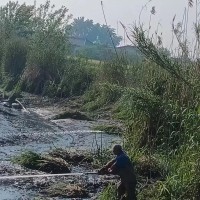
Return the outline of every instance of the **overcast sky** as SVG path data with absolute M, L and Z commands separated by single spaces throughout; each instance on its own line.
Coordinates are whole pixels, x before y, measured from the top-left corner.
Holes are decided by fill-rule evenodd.
M 188 0 L 152 0 L 143 11 L 141 15 L 141 20 L 144 24 L 149 25 L 150 12 L 153 5 L 156 9 L 156 15 L 152 17 L 152 27 L 156 28 L 159 22 L 160 24 L 159 29 L 165 39 L 165 43 L 168 47 L 170 45 L 171 37 L 171 29 L 172 19 L 176 13 L 176 22 L 182 21 L 184 10 L 188 5 Z M 149 0 L 103 0 L 104 7 L 107 20 L 108 24 L 117 29 L 119 34 L 123 36 L 124 32 L 120 25 L 117 26 L 117 22 L 120 21 L 128 27 L 130 27 L 134 22 L 139 20 L 139 16 L 142 8 Z M 63 5 L 67 7 L 69 11 L 75 18 L 83 16 L 86 18 L 91 19 L 96 23 L 98 22 L 102 24 L 105 24 L 101 7 L 101 0 L 51 0 L 52 4 L 54 4 L 58 7 Z M 192 41 L 192 32 L 194 32 L 192 29 L 192 22 L 195 18 L 195 8 L 190 9 L 189 28 L 188 34 L 191 41 Z M 17 0 L 21 3 L 25 2 L 28 4 L 33 4 L 35 0 Z M 0 0 L 0 5 L 5 5 L 8 1 L 4 0 Z M 45 3 L 45 0 L 37 0 L 37 4 Z

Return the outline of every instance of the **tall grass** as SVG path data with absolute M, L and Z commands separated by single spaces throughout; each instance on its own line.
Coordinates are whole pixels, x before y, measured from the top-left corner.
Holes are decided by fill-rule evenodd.
M 66 61 L 65 66 L 63 70 L 63 74 L 61 76 L 61 80 L 59 84 L 58 85 L 58 93 L 60 93 L 60 96 L 65 96 L 82 95 L 90 86 L 94 78 L 94 71 L 91 67 L 91 63 L 86 60 L 82 59 L 68 58 Z
M 103 76 L 98 82 L 99 86 L 106 82 L 110 84 L 110 88 L 114 88 L 113 82 L 120 87 L 120 94 L 116 100 L 111 102 L 114 104 L 114 116 L 124 121 L 127 125 L 127 131 L 124 135 L 126 143 L 125 146 L 130 156 L 136 163 L 136 167 L 139 177 L 154 179 L 151 184 L 142 183 L 138 197 L 140 199 L 167 199 L 200 199 L 200 194 L 199 187 L 200 183 L 199 174 L 199 152 L 200 132 L 199 103 L 200 97 L 199 93 L 200 83 L 198 64 L 198 51 L 199 46 L 196 45 L 193 51 L 195 55 L 190 57 L 186 50 L 190 48 L 186 46 L 186 42 L 181 40 L 182 37 L 177 38 L 180 52 L 179 57 L 175 57 L 171 54 L 163 50 L 162 41 L 159 43 L 152 38 L 148 38 L 148 33 L 140 24 L 133 27 L 132 34 L 129 38 L 138 49 L 144 54 L 145 58 L 139 65 L 123 65 L 120 69 L 119 74 L 114 76 L 109 76 L 109 70 L 119 69 L 110 64 L 106 64 L 101 71 L 107 70 L 106 76 Z M 107 104 L 98 99 L 113 99 L 106 95 L 111 94 L 114 96 L 118 94 L 116 90 L 112 90 L 114 94 L 110 92 L 105 93 L 105 89 L 100 91 L 97 85 L 90 94 L 90 98 L 99 105 L 92 108 L 98 108 Z M 160 164 L 162 178 L 151 176 L 155 171 L 155 162 Z M 141 165 L 141 159 L 148 161 L 149 165 Z M 143 167 L 151 173 L 142 173 Z M 197 45 L 199 43 L 199 37 L 197 33 L 196 36 Z M 118 81 L 120 75 L 126 81 Z M 197 18 L 196 28 L 199 22 Z M 178 30 L 174 28 L 176 35 Z M 117 79 L 115 83 L 113 77 Z M 139 183 L 143 180 L 139 178 Z M 108 194 L 107 189 L 104 194 Z M 149 178 L 146 174 L 150 174 Z
M 112 200 L 117 200 L 117 196 L 116 187 L 112 186 L 114 185 L 109 185 L 103 192 L 98 199 L 101 200 L 109 200 L 107 199 Z

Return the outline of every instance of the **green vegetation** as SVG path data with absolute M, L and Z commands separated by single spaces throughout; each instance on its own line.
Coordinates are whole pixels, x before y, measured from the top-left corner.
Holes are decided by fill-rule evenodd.
M 105 189 L 104 190 L 101 195 L 100 194 L 99 200 L 107 200 L 105 199 L 113 200 L 117 200 L 116 186 L 115 188 L 113 185 L 110 185 Z
M 85 154 L 81 153 L 80 154 L 76 152 L 77 153 L 73 153 L 66 150 L 66 149 L 57 148 L 55 149 L 50 152 L 49 153 L 50 156 L 56 158 L 61 158 L 67 162 L 68 163 L 73 164 L 77 165 L 75 164 L 85 163 L 89 164 L 93 162 L 93 159 L 91 155 L 85 152 Z
M 48 95 L 52 97 L 56 96 L 61 97 L 65 97 L 73 95 L 81 95 L 89 87 L 93 77 L 92 71 L 89 67 L 90 63 L 85 59 L 80 59 L 69 57 L 70 47 L 68 40 L 69 36 L 68 26 L 68 22 L 71 17 L 68 13 L 68 9 L 64 7 L 56 10 L 49 0 L 38 8 L 24 4 L 21 5 L 17 2 L 10 2 L 1 8 L 0 13 L 0 36 L 1 40 L 0 63 L 0 81 L 1 87 L 6 91 L 12 91 L 18 93 L 21 91 L 25 91 L 37 94 Z
M 27 168 L 33 169 L 37 168 L 39 164 L 42 159 L 42 157 L 38 154 L 31 151 L 27 151 L 29 152 L 25 152 L 19 156 L 15 157 L 14 156 L 13 162 L 18 164 Z
M 13 164 L 14 163 L 20 165 L 27 168 L 32 169 L 38 170 L 51 173 L 66 173 L 70 172 L 70 170 L 69 165 L 73 165 L 84 164 L 84 163 L 89 166 L 94 161 L 91 154 L 81 154 L 67 151 L 66 149 L 57 148 L 55 149 L 54 149 L 48 153 L 44 154 L 40 154 L 30 151 L 26 151 L 21 154 L 22 155 L 16 156 L 12 159 Z
M 154 43 L 152 38 L 148 38 L 143 28 L 139 25 L 135 25 L 132 31 L 132 35 L 134 43 L 145 56 L 146 60 L 139 64 L 131 66 L 126 64 L 123 60 L 117 60 L 114 65 L 111 63 L 105 63 L 94 86 L 85 96 L 86 103 L 85 107 L 89 110 L 99 109 L 103 106 L 112 106 L 112 110 L 115 117 L 124 121 L 127 126 L 127 130 L 124 136 L 126 140 L 125 148 L 135 164 L 140 185 L 138 199 L 150 199 L 154 200 L 167 199 L 199 199 L 199 185 L 200 181 L 199 174 L 199 153 L 200 148 L 199 144 L 200 140 L 199 135 L 200 131 L 199 102 L 200 98 L 199 94 L 200 82 L 198 68 L 198 61 L 190 59 L 189 55 L 181 54 L 178 58 L 174 58 L 172 54 L 168 54 L 161 50 L 161 44 Z M 101 199 L 105 199 L 112 194 L 109 187 L 102 195 Z M 143 178 L 148 178 L 153 181 L 149 184 L 142 182 Z M 200 42 L 197 37 L 197 43 Z M 107 69 L 106 73 L 102 72 Z M 113 73 L 112 69 L 115 69 Z
M 90 112 L 108 107 L 115 118 L 122 120 L 127 127 L 127 131 L 122 134 L 125 139 L 125 147 L 129 155 L 135 164 L 140 184 L 138 190 L 138 199 L 166 200 L 171 199 L 199 199 L 200 169 L 199 157 L 200 145 L 200 97 L 199 49 L 200 45 L 199 28 L 199 19 L 195 19 L 195 34 L 196 44 L 191 57 L 188 50 L 187 41 L 181 39 L 186 37 L 186 33 L 180 31 L 180 25 L 173 25 L 174 34 L 178 38 L 179 50 L 179 55 L 174 55 L 163 47 L 161 37 L 149 38 L 146 30 L 139 24 L 134 25 L 130 39 L 146 58 L 140 62 L 131 64 L 123 58 L 107 62 L 92 62 L 82 58 L 74 58 L 69 56 L 68 35 L 67 28 L 69 16 L 65 7 L 57 11 L 52 11 L 50 2 L 48 1 L 36 11 L 33 6 L 21 5 L 11 2 L 0 10 L 0 37 L 2 41 L 0 51 L 0 83 L 5 90 L 24 91 L 50 96 L 69 97 L 76 95 L 83 95 L 84 103 L 83 109 Z M 29 165 L 29 156 L 33 161 L 33 165 L 41 158 L 31 153 L 22 156 L 18 163 Z M 101 199 L 115 199 L 113 187 L 109 186 L 101 195 Z M 103 160 L 104 152 L 100 152 L 100 160 L 104 163 L 107 159 Z M 147 178 L 153 181 L 147 184 L 141 181 Z M 11 16 L 5 13 L 8 8 L 10 13 L 16 13 Z
M 55 158 L 51 156 L 43 156 L 31 151 L 27 151 L 29 152 L 25 152 L 20 155 L 13 158 L 13 162 L 27 168 L 31 169 L 38 170 L 49 173 L 69 173 L 70 171 L 68 163 L 63 159 L 61 158 Z

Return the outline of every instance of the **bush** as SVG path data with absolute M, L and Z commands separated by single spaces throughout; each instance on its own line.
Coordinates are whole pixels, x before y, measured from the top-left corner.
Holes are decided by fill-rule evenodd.
M 35 35 L 35 37 L 31 40 L 30 45 L 30 51 L 28 52 L 27 63 L 27 67 L 24 77 L 23 75 L 23 80 L 24 84 L 29 84 L 29 88 L 27 88 L 29 92 L 39 93 L 40 94 L 42 93 L 45 86 L 46 82 L 54 82 L 58 84 L 60 80 L 60 78 L 59 74 L 62 74 L 65 63 L 66 49 L 65 49 L 67 44 L 65 41 L 64 37 L 61 33 L 51 32 L 51 34 L 47 32 L 47 37 L 44 38 L 43 32 L 40 33 L 40 32 Z M 35 92 L 34 90 L 30 88 L 34 88 Z M 34 79 L 32 78 L 35 77 Z
M 86 93 L 84 97 L 85 101 L 84 109 L 89 111 L 98 109 L 106 105 L 113 104 L 118 101 L 122 94 L 122 88 L 116 85 L 113 85 L 109 83 L 106 83 L 102 84 L 98 84 L 93 86 L 91 90 Z
M 121 86 L 125 86 L 126 84 L 126 78 L 127 64 L 125 60 L 121 59 L 119 60 L 114 60 L 107 62 L 104 63 L 101 67 L 101 71 L 98 78 L 99 82 L 108 82 L 108 83 Z
M 23 39 L 15 38 L 11 38 L 13 39 L 8 40 L 5 47 L 5 50 L 2 62 L 2 66 L 4 75 L 4 80 L 7 82 L 6 85 L 5 89 L 8 90 L 12 90 L 20 78 L 21 73 L 22 73 L 25 68 L 26 64 L 26 59 L 28 48 L 27 42 Z
M 58 86 L 58 95 L 62 97 L 76 95 L 81 95 L 88 89 L 90 85 L 93 80 L 94 75 L 93 74 L 93 70 L 88 66 L 90 65 L 86 60 L 82 59 L 68 58 L 66 61 L 65 68 L 64 66 L 62 77 L 61 75 L 61 80 Z

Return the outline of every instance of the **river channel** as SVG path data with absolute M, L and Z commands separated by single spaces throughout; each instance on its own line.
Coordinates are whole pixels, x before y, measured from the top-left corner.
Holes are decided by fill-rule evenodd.
M 73 151 L 80 150 L 78 151 L 85 150 L 94 152 L 99 148 L 106 148 L 111 147 L 112 143 L 120 141 L 120 137 L 109 135 L 105 133 L 99 133 L 91 130 L 91 123 L 95 122 L 82 121 L 69 119 L 64 120 L 60 120 L 55 123 L 54 121 L 47 120 L 43 118 L 31 110 L 28 112 L 12 110 L 10 109 L 6 115 L 7 112 L 0 112 L 0 176 L 5 174 L 9 175 L 9 170 L 13 170 L 18 172 L 19 175 L 22 169 L 18 166 L 14 165 L 9 161 L 14 157 L 12 156 L 18 155 L 23 152 L 29 150 L 41 153 L 42 152 L 46 152 L 53 148 L 66 148 Z M 0 200 L 16 200 L 33 199 L 39 196 L 36 190 L 27 189 L 27 187 L 18 187 L 18 182 L 14 180 L 15 181 L 5 184 L 0 182 Z M 83 170 L 85 169 L 80 169 L 74 168 L 73 171 Z

